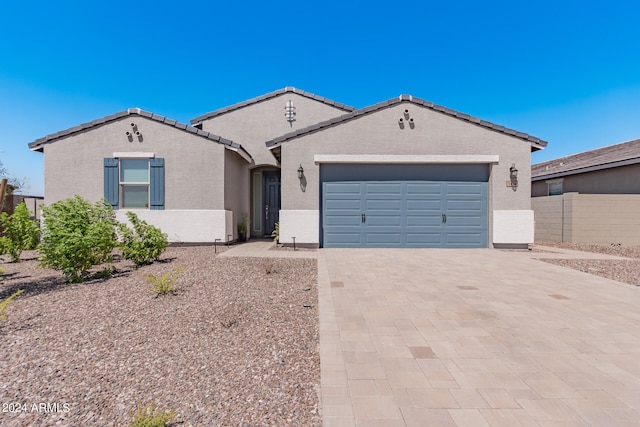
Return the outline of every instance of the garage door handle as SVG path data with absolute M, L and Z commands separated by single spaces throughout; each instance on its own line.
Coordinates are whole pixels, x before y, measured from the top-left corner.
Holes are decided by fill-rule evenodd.
M 364 223 L 366 222 L 366 215 L 367 214 L 363 213 L 361 215 L 361 222 Z
M 446 223 L 446 214 L 442 214 L 442 223 Z

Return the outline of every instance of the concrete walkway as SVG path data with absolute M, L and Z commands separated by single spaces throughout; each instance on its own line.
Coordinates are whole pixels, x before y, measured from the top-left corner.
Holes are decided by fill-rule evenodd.
M 317 258 L 317 250 L 296 250 L 285 248 L 275 249 L 275 243 L 270 240 L 253 240 L 245 243 L 233 245 L 228 249 L 220 254 L 221 257 L 269 257 L 292 258 Z
M 430 249 L 322 249 L 318 251 L 322 412 L 324 426 L 585 426 L 640 425 L 640 288 L 535 260 L 546 253 L 500 251 L 488 249 L 458 250 Z M 549 247 L 552 257 L 594 257 Z

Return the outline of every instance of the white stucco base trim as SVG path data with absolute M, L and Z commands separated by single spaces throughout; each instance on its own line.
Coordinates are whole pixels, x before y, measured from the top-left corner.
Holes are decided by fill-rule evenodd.
M 314 163 L 355 163 L 378 164 L 434 164 L 441 163 L 445 164 L 494 163 L 499 163 L 499 155 L 330 155 L 316 154 L 314 157 Z
M 318 210 L 280 210 L 279 216 L 280 238 L 280 243 L 289 244 L 293 243 L 292 237 L 295 237 L 296 244 L 319 244 L 319 221 L 320 215 Z
M 134 210 L 138 217 L 159 228 L 168 235 L 169 241 L 173 243 L 213 243 L 215 239 L 220 239 L 219 242 L 225 243 L 231 234 L 231 240 L 234 240 L 233 221 L 233 212 L 224 210 Z M 127 222 L 126 210 L 117 210 L 116 219 L 120 222 Z
M 493 210 L 493 244 L 532 244 L 534 241 L 534 210 Z

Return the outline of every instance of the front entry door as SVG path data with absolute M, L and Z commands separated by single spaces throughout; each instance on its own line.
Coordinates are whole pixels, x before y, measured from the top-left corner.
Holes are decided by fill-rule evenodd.
M 275 172 L 263 172 L 263 199 L 264 203 L 263 210 L 263 216 L 265 227 L 264 231 L 266 235 L 270 236 L 275 229 L 275 225 L 279 220 L 279 212 L 281 204 L 280 187 L 280 182 L 281 180 L 279 171 Z

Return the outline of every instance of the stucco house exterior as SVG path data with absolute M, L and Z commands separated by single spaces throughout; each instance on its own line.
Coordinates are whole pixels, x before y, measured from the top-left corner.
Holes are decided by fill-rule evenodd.
M 532 206 L 535 212 L 536 238 L 541 240 L 567 242 L 609 244 L 640 245 L 640 139 L 624 142 L 532 165 Z
M 288 87 L 196 117 L 189 126 L 140 109 L 131 109 L 32 141 L 29 148 L 44 153 L 46 205 L 77 194 L 93 201 L 105 196 L 123 220 L 125 211 L 133 208 L 140 217 L 162 228 L 174 242 L 225 242 L 237 239 L 237 225 L 246 215 L 250 237 L 268 236 L 279 222 L 281 243 L 326 247 L 500 247 L 525 246 L 533 242 L 534 221 L 530 203 L 530 153 L 546 147 L 545 141 L 405 94 L 360 110 L 295 88 Z

